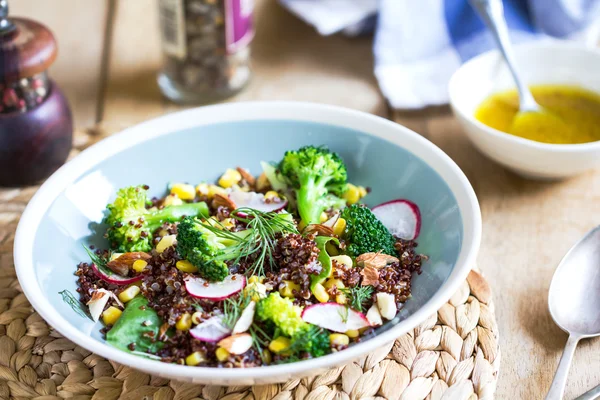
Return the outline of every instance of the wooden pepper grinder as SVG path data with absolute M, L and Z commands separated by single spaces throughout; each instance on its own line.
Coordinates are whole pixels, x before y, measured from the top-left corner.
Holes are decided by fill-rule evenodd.
M 8 18 L 8 5 L 6 0 L 0 0 L 0 186 L 12 186 L 34 184 L 47 177 L 63 164 L 71 149 L 73 128 L 71 111 L 64 95 L 55 83 L 48 77 L 47 70 L 56 58 L 57 52 L 56 42 L 51 32 L 44 26 L 32 20 L 21 18 Z

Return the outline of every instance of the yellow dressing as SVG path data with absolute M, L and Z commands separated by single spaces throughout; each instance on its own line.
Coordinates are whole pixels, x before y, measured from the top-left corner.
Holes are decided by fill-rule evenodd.
M 481 122 L 495 129 L 528 139 L 540 142 L 558 144 L 574 144 L 591 142 L 600 140 L 600 95 L 577 86 L 553 85 L 538 85 L 530 88 L 535 99 L 545 110 L 538 113 L 518 113 L 519 102 L 517 91 L 513 90 L 493 94 L 481 103 L 475 113 L 475 118 Z

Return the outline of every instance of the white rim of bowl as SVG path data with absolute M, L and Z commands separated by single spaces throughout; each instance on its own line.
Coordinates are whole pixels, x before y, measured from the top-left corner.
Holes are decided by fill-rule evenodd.
M 440 149 L 418 134 L 398 124 L 377 116 L 341 107 L 301 102 L 242 102 L 196 108 L 167 115 L 136 125 L 101 141 L 87 149 L 56 171 L 40 188 L 26 207 L 16 231 L 14 246 L 14 261 L 18 279 L 25 294 L 32 305 L 47 323 L 73 342 L 101 356 L 146 372 L 189 379 L 217 379 L 233 381 L 247 379 L 276 379 L 287 375 L 308 374 L 314 369 L 327 368 L 346 363 L 396 339 L 435 313 L 456 291 L 464 281 L 475 262 L 481 239 L 481 213 L 475 193 L 467 178 L 457 165 Z M 450 275 L 439 290 L 423 307 L 388 331 L 340 352 L 309 360 L 287 364 L 263 367 L 223 369 L 210 367 L 192 367 L 163 363 L 127 353 L 96 340 L 90 340 L 89 336 L 75 329 L 70 329 L 70 324 L 48 303 L 43 295 L 34 273 L 33 256 L 34 235 L 44 214 L 59 194 L 71 183 L 101 161 L 125 149 L 156 137 L 190 128 L 220 123 L 250 120 L 290 120 L 322 123 L 354 129 L 396 144 L 424 160 L 433 154 L 433 159 L 426 161 L 444 180 L 454 195 L 459 206 L 463 223 L 463 243 L 458 259 Z
M 473 64 L 477 63 L 486 58 L 496 57 L 501 61 L 501 56 L 498 50 L 494 49 L 481 54 L 464 63 L 452 76 L 449 82 L 448 89 L 450 104 L 453 110 L 478 128 L 497 138 L 515 142 L 520 145 L 540 150 L 547 150 L 556 152 L 591 151 L 597 151 L 600 146 L 600 141 L 577 144 L 557 144 L 543 143 L 513 135 L 507 133 L 488 126 L 476 119 L 472 113 L 466 113 L 464 109 L 457 104 L 454 93 L 461 89 L 458 81 L 466 68 L 473 68 Z M 514 46 L 515 50 L 541 49 L 544 51 L 550 51 L 559 48 L 579 51 L 583 53 L 590 53 L 600 58 L 600 48 L 592 48 L 573 42 L 554 40 L 541 42 L 531 42 L 520 44 Z M 600 92 L 593 91 L 582 86 L 582 88 L 592 91 L 600 96 Z

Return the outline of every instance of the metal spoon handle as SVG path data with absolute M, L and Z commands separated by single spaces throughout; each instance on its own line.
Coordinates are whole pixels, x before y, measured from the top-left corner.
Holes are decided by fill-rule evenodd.
M 575 399 L 576 400 L 595 400 L 599 398 L 600 398 L 600 385 L 599 385 L 580 396 Z
M 549 391 L 545 399 L 548 400 L 560 400 L 562 399 L 570 367 L 576 347 L 581 337 L 574 335 L 570 335 L 567 342 L 561 358 L 560 362 Z
M 515 82 L 519 93 L 520 103 L 520 111 L 539 111 L 539 107 L 529 89 L 520 78 L 517 70 L 513 52 L 510 42 L 507 25 L 504 16 L 503 5 L 502 0 L 469 0 L 470 4 L 478 13 L 490 30 L 507 64 Z

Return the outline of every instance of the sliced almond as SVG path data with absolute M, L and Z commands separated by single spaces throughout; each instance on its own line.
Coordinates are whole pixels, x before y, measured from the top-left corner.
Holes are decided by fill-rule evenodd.
M 134 262 L 138 260 L 142 260 L 147 261 L 152 257 L 150 255 L 144 252 L 128 252 L 120 255 L 107 263 L 107 267 L 112 271 L 122 276 L 128 276 L 129 272 L 132 267 Z
M 242 354 L 246 352 L 252 347 L 253 341 L 251 335 L 247 333 L 240 333 L 225 338 L 218 342 L 218 345 L 226 350 L 231 354 L 238 355 Z
M 94 322 L 97 322 L 104 309 L 110 298 L 110 292 L 104 289 L 98 289 L 92 293 L 92 297 L 87 304 L 89 308 L 90 314 Z
M 374 286 L 379 283 L 379 274 L 378 270 L 374 267 L 369 265 L 366 265 L 360 272 L 363 278 L 361 284 L 363 286 L 371 285 Z
M 384 268 L 385 266 L 400 261 L 396 257 L 381 253 L 366 253 L 359 255 L 356 259 L 357 265 L 364 267 L 368 265 L 378 269 Z
M 213 198 L 213 204 L 212 202 L 213 207 L 217 208 L 221 206 L 229 209 L 233 211 L 237 208 L 236 204 L 227 196 L 219 194 L 215 194 Z
M 236 167 L 236 169 L 240 174 L 242 177 L 242 179 L 246 181 L 250 186 L 254 186 L 255 184 L 255 180 L 254 176 L 249 173 L 246 169 L 240 167 Z
M 306 226 L 304 230 L 303 229 L 303 234 L 307 235 L 312 233 L 316 233 L 319 236 L 334 236 L 334 232 L 331 228 L 321 224 L 311 224 L 307 226 Z
M 334 226 L 340 217 L 340 213 L 338 212 L 336 212 L 333 216 L 323 223 L 322 224 L 322 225 L 330 228 L 333 229 Z
M 270 183 L 265 173 L 263 172 L 257 179 L 255 188 L 257 192 L 264 192 L 268 191 L 271 187 Z

